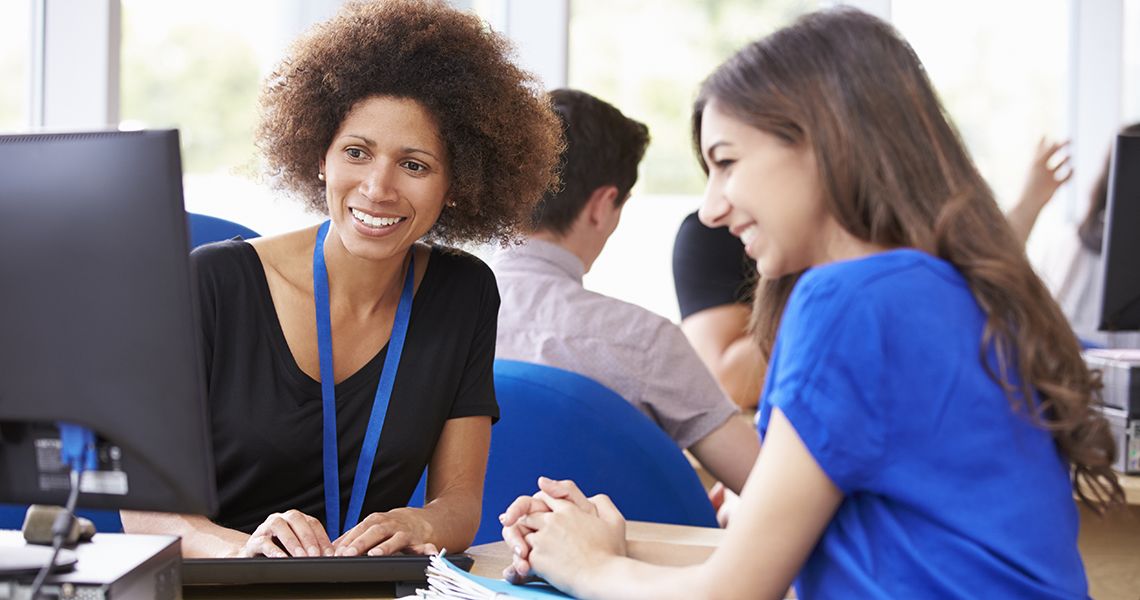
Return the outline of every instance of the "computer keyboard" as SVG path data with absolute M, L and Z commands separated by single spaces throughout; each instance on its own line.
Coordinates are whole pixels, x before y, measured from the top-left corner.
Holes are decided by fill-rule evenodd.
M 234 585 L 308 583 L 421 582 L 426 580 L 425 570 L 429 561 L 426 555 L 393 555 L 387 556 L 269 558 L 184 559 L 182 563 L 182 585 Z M 474 560 L 469 554 L 448 554 L 447 559 L 464 570 L 470 570 Z

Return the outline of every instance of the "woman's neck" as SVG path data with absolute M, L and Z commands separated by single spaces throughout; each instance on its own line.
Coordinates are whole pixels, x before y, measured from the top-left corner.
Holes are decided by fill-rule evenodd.
M 861 258 L 891 249 L 886 246 L 857 238 L 844 229 L 835 220 L 830 220 L 825 227 L 825 231 L 820 249 L 820 256 L 812 263 L 816 265 Z
M 347 305 L 354 316 L 366 318 L 385 308 L 396 304 L 401 293 L 407 259 L 412 249 L 384 259 L 370 259 L 353 255 L 345 248 L 339 235 L 334 230 L 329 232 L 324 244 L 324 253 L 329 281 L 330 303 Z

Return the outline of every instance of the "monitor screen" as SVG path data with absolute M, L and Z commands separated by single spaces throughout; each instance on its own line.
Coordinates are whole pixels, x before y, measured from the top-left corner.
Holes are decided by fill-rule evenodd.
M 1140 331 L 1140 136 L 1117 135 L 1112 154 L 1108 183 L 1108 195 L 1105 217 L 1105 233 L 1102 251 L 1104 267 L 1104 286 L 1099 329 L 1106 331 Z
M 63 504 L 70 486 L 67 472 L 59 462 L 57 421 L 69 422 L 94 430 L 98 440 L 98 467 L 83 476 L 78 504 L 88 508 L 127 509 L 213 514 L 217 504 L 200 353 L 182 191 L 178 132 L 173 130 L 0 136 L 0 502 Z

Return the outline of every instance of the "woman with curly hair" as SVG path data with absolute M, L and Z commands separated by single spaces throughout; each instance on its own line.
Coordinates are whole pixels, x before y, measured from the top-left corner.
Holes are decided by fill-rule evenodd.
M 268 80 L 261 97 L 262 121 L 256 138 L 275 182 L 330 218 L 320 226 L 252 241 L 233 240 L 198 248 L 191 257 L 197 271 L 220 510 L 213 521 L 198 516 L 124 513 L 127 531 L 179 533 L 184 556 L 352 556 L 467 548 L 478 529 L 491 423 L 499 416 L 491 378 L 499 299 L 491 270 L 471 255 L 418 240 L 479 242 L 513 237 L 545 190 L 556 181 L 555 165 L 561 142 L 559 125 L 533 80 L 509 61 L 510 46 L 473 16 L 430 1 L 355 2 L 299 40 Z M 424 508 L 405 507 L 426 466 L 428 477 Z
M 652 565 L 627 558 L 622 517 L 606 498 L 587 499 L 571 482 L 540 481 L 537 495 L 518 499 L 503 515 L 504 535 L 516 550 L 509 577 L 537 575 L 581 598 L 781 598 L 795 578 L 798 598 L 1087 598 L 1087 582 L 1077 546 L 1078 517 L 1074 494 L 1097 509 L 1123 502 L 1123 493 L 1112 471 L 1113 441 L 1106 422 L 1094 409 L 1100 384 L 1082 361 L 1077 340 L 1025 255 L 942 108 L 915 52 L 888 23 L 856 10 L 842 9 L 813 14 L 741 50 L 705 80 L 693 110 L 693 137 L 709 178 L 700 217 L 709 226 L 724 227 L 741 240 L 762 277 L 755 299 L 753 329 L 770 361 L 757 417 L 763 445 L 722 543 L 703 564 L 681 568 Z

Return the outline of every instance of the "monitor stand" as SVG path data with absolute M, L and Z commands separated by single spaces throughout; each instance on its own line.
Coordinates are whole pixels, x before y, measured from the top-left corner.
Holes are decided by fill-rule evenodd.
M 52 547 L 32 545 L 23 546 L 0 546 L 0 579 L 19 578 L 30 576 L 34 577 L 52 557 Z M 65 549 L 61 549 L 51 573 L 62 573 L 74 570 L 77 560 L 75 552 Z

